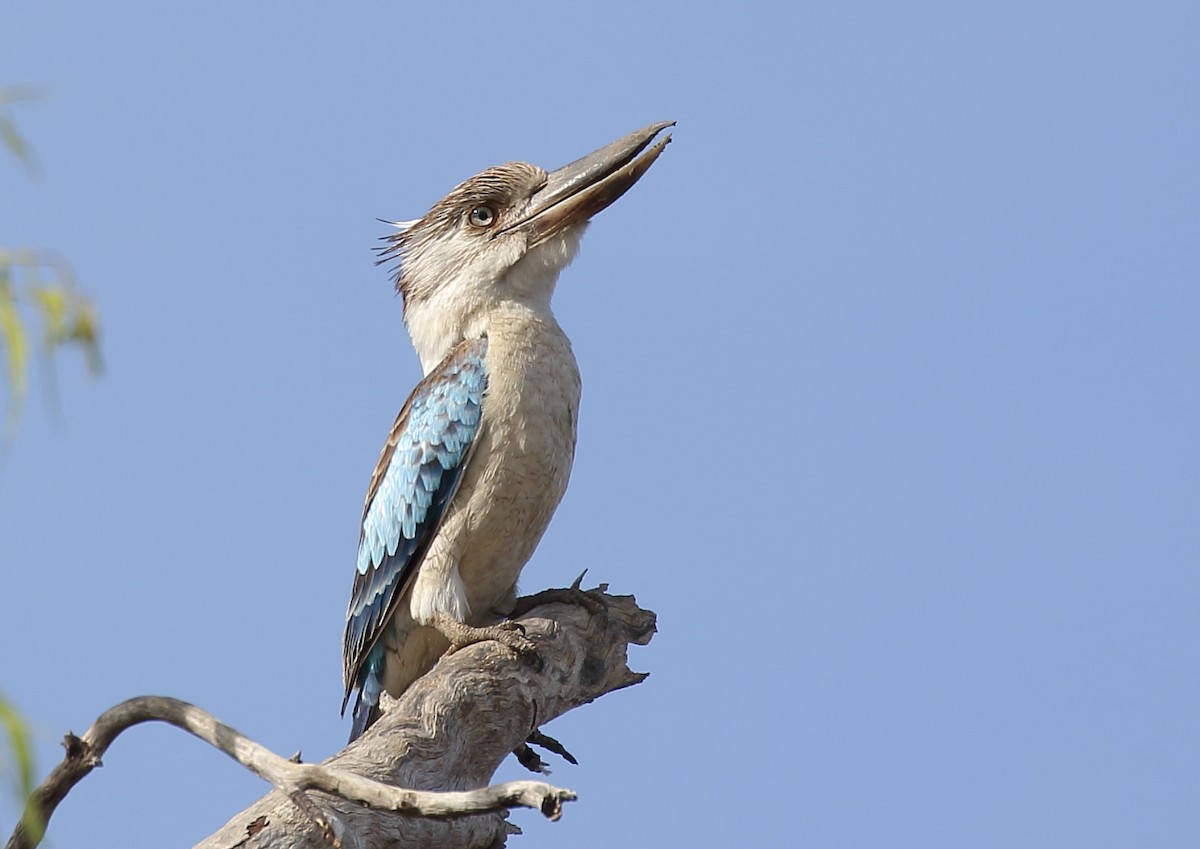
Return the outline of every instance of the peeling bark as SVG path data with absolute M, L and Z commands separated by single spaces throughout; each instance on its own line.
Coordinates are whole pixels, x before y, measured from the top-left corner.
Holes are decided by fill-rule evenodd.
M 638 607 L 633 597 L 604 595 L 604 587 L 589 592 L 585 603 L 539 603 L 546 594 L 531 598 L 521 621 L 542 662 L 533 664 L 493 641 L 475 644 L 447 657 L 403 694 L 363 736 L 321 764 L 301 764 L 274 754 L 201 709 L 173 699 L 151 696 L 132 699 L 105 712 L 82 737 L 66 736 L 67 755 L 32 796 L 44 823 L 75 784 L 92 771 L 121 731 L 147 721 L 164 721 L 207 741 L 277 787 L 200 844 L 197 849 L 258 849 L 262 847 L 371 849 L 384 846 L 497 847 L 518 830 L 507 821 L 507 809 L 520 806 L 537 808 L 552 821 L 562 813 L 562 803 L 576 798 L 572 791 L 536 781 L 511 782 L 491 787 L 486 785 L 503 759 L 545 723 L 604 694 L 641 682 L 647 676 L 627 668 L 627 646 L 648 644 L 655 630 L 655 615 Z M 22 823 L 10 838 L 7 849 L 31 849 L 38 841 Z M 526 748 L 528 763 L 538 761 Z
M 463 790 L 485 787 L 502 760 L 541 725 L 608 692 L 636 684 L 646 677 L 626 666 L 628 644 L 646 645 L 655 631 L 655 614 L 638 608 L 632 596 L 602 596 L 608 611 L 594 615 L 581 605 L 553 604 L 536 608 L 520 620 L 543 662 L 539 671 L 496 643 L 478 643 L 443 659 L 400 698 L 363 736 L 323 764 L 392 785 L 419 790 Z M 503 812 L 441 820 L 370 809 L 315 791 L 309 795 L 345 849 L 372 849 L 385 846 L 498 847 L 515 831 Z M 265 849 L 269 847 L 316 849 L 328 846 L 317 829 L 283 794 L 274 791 L 232 819 L 222 829 L 197 845 L 197 849 Z

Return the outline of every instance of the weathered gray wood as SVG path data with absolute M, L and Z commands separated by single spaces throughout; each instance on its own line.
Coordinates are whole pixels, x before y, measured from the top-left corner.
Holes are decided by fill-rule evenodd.
M 288 796 L 320 830 L 329 844 L 340 845 L 328 821 L 306 795 L 315 789 L 380 810 L 401 811 L 416 815 L 439 817 L 502 811 L 519 806 L 535 808 L 552 820 L 560 817 L 563 802 L 575 800 L 575 792 L 537 781 L 517 781 L 464 791 L 425 791 L 402 788 L 321 764 L 307 764 L 280 756 L 195 705 L 163 696 L 139 696 L 123 702 L 103 712 L 80 738 L 70 733 L 64 738 L 65 757 L 31 795 L 28 806 L 7 844 L 7 849 L 36 849 L 54 812 L 73 787 L 100 765 L 104 756 L 119 735 L 133 726 L 149 722 L 163 722 L 190 733 L 226 754 Z
M 464 790 L 485 787 L 501 761 L 538 726 L 603 694 L 640 682 L 646 675 L 632 672 L 626 662 L 628 644 L 647 644 L 655 630 L 655 615 L 638 607 L 632 596 L 603 596 L 608 612 L 596 613 L 575 604 L 551 604 L 536 608 L 521 620 L 543 663 L 540 671 L 496 643 L 478 643 L 444 659 L 403 695 L 365 735 L 323 763 L 329 767 L 415 790 Z M 306 793 L 346 849 L 400 846 L 497 847 L 515 830 L 502 813 L 439 820 L 371 809 L 319 792 Z M 232 819 L 220 830 L 197 845 L 197 849 L 324 849 L 329 845 L 309 818 L 280 792 L 272 792 Z

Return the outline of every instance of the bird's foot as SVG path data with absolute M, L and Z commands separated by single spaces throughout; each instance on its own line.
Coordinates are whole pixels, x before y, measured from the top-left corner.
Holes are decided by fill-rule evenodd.
M 558 740 L 545 734 L 539 730 L 535 730 L 527 739 L 526 743 L 536 745 L 548 751 L 558 755 L 573 765 L 578 765 L 578 761 Z
M 584 570 L 569 588 L 549 589 L 517 599 L 510 617 L 515 618 L 525 615 L 538 606 L 554 603 L 573 604 L 585 607 L 590 613 L 599 615 L 607 612 L 607 605 L 602 596 L 608 589 L 608 584 L 601 584 L 596 589 L 585 591 L 580 588 L 587 570 Z
M 535 660 L 539 660 L 534 644 L 526 637 L 524 628 L 517 622 L 505 621 L 493 626 L 480 627 L 470 626 L 438 612 L 434 617 L 431 624 L 446 637 L 450 644 L 449 654 L 470 645 L 489 640 L 499 642 L 524 658 Z
M 577 765 L 578 761 L 559 741 L 543 733 L 539 730 L 535 730 L 524 743 L 520 744 L 513 752 L 522 766 L 534 773 L 548 775 L 551 771 L 548 765 L 530 745 L 536 745 L 560 756 L 573 765 Z

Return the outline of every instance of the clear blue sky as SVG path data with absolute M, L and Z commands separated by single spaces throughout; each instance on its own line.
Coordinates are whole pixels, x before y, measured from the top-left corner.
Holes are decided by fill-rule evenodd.
M 52 246 L 67 255 L 103 310 L 106 376 L 91 383 L 77 358 L 60 362 L 61 417 L 48 416 L 35 389 L 19 439 L 0 471 L 0 687 L 36 724 L 42 770 L 59 759 L 58 739 L 122 698 L 152 692 L 193 700 L 281 752 L 322 758 L 342 745 L 340 639 L 366 482 L 394 414 L 420 375 L 388 280 L 369 252 L 388 218 L 414 218 L 463 177 L 512 158 L 554 167 L 653 120 L 678 119 L 675 141 L 641 184 L 595 222 L 555 301 L 585 374 L 580 446 L 571 489 L 522 583 L 527 590 L 568 583 L 582 568 L 660 613 L 660 635 L 632 661 L 652 678 L 551 725 L 582 761 L 554 775 L 581 795 L 557 825 L 520 812 L 521 847 L 1193 847 L 1200 832 L 1200 112 L 1200 7 L 1193 3 L 577 4 L 18 2 L 0 10 L 0 82 L 40 84 L 49 97 L 17 113 L 47 176 L 37 184 L 0 162 L 0 244 Z M 137 728 L 65 802 L 49 833 L 55 848 L 190 846 L 266 789 L 222 756 L 172 729 Z

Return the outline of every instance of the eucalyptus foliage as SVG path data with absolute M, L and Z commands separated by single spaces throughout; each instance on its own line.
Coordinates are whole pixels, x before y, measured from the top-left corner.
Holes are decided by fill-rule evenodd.
M 69 264 L 52 250 L 0 245 L 0 346 L 3 358 L 3 374 L 7 387 L 2 438 L 6 443 L 15 436 L 27 390 L 32 335 L 36 336 L 40 349 L 52 367 L 57 352 L 65 347 L 82 348 L 92 374 L 100 371 L 99 330 L 98 318 L 94 305 L 78 286 Z M 11 109 L 11 103 L 34 98 L 35 93 L 26 87 L 0 87 L 0 142 L 33 177 L 38 173 L 32 150 L 20 132 Z M 53 393 L 53 382 L 47 387 Z

